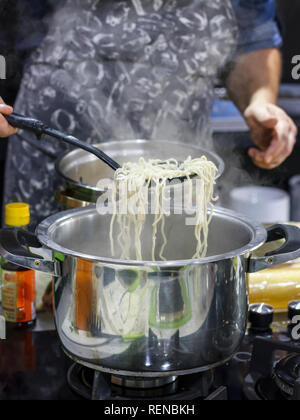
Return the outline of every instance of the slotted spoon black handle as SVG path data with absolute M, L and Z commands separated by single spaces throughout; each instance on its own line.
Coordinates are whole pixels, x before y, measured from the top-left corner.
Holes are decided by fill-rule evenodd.
M 65 142 L 82 149 L 88 152 L 93 154 L 97 157 L 104 162 L 114 170 L 118 170 L 121 166 L 111 158 L 102 151 L 95 147 L 84 142 L 73 136 L 68 135 L 59 131 L 49 127 L 41 121 L 15 113 L 8 115 L 3 115 L 11 126 L 22 129 L 28 130 L 32 132 L 40 139 L 44 135 L 48 135 L 61 141 Z

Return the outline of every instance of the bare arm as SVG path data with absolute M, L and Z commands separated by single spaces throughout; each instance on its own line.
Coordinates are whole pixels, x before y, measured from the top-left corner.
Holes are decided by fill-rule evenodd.
M 297 129 L 295 125 L 288 115 L 276 105 L 281 75 L 281 55 L 278 49 L 266 49 L 250 52 L 239 57 L 234 67 L 227 78 L 226 84 L 230 97 L 242 113 L 250 129 L 252 140 L 258 148 L 250 148 L 249 154 L 256 165 L 266 169 L 272 169 L 280 165 L 292 152 L 296 141 Z
M 229 75 L 227 81 L 227 88 L 231 98 L 242 113 L 242 115 L 251 103 L 263 103 L 267 102 L 275 105 L 277 101 L 278 90 L 281 76 L 281 55 L 278 49 L 266 49 L 254 51 L 239 57 L 233 69 Z

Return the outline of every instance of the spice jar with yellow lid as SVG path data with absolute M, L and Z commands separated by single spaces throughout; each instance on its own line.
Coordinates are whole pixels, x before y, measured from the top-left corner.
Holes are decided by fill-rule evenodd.
M 36 319 L 35 292 L 35 274 L 34 270 L 26 269 L 9 262 L 3 260 L 1 264 L 2 302 L 2 314 L 9 325 L 19 327 L 33 325 Z M 30 206 L 26 203 L 10 203 L 5 206 L 5 224 L 7 228 L 23 228 L 25 231 L 30 223 Z

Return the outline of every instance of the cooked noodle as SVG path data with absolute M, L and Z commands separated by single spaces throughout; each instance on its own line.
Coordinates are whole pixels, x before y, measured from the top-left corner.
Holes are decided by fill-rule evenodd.
M 120 259 L 131 259 L 131 249 L 135 249 L 135 258 L 139 261 L 143 260 L 141 238 L 149 206 L 148 201 L 149 191 L 154 192 L 154 221 L 152 227 L 152 260 L 156 261 L 156 251 L 160 260 L 165 260 L 164 253 L 167 243 L 167 238 L 165 232 L 165 217 L 170 215 L 170 211 L 163 208 L 167 193 L 167 188 L 170 184 L 170 180 L 185 177 L 188 189 L 187 199 L 188 209 L 193 208 L 196 214 L 195 235 L 197 246 L 195 253 L 191 258 L 203 258 L 207 252 L 208 230 L 213 213 L 214 187 L 217 170 L 215 165 L 204 157 L 196 159 L 189 158 L 180 164 L 174 158 L 166 161 L 156 160 L 146 160 L 141 157 L 137 163 L 127 163 L 115 172 L 113 194 L 113 214 L 110 229 L 111 253 L 115 257 L 115 249 L 114 228 L 116 219 L 120 230 L 117 240 L 122 251 Z M 196 173 L 197 182 L 200 187 L 200 193 L 198 189 L 193 207 L 193 192 L 195 188 L 193 177 Z M 156 249 L 157 238 L 160 231 L 163 242 L 159 250 Z M 134 229 L 134 236 L 131 234 Z

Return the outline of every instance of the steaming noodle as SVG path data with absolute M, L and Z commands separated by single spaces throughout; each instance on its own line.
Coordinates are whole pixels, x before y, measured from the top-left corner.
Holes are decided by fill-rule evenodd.
M 171 180 L 181 177 L 186 177 L 185 183 L 187 203 L 185 203 L 189 209 L 193 208 L 196 214 L 195 229 L 195 236 L 197 245 L 193 259 L 202 258 L 206 255 L 207 251 L 208 232 L 213 213 L 213 202 L 217 200 L 214 196 L 214 187 L 217 167 L 204 156 L 197 159 L 189 158 L 181 164 L 173 158 L 166 161 L 158 160 L 147 160 L 140 158 L 138 162 L 125 164 L 115 172 L 113 194 L 113 214 L 110 229 L 111 252 L 115 257 L 115 241 L 114 237 L 115 221 L 118 225 L 119 233 L 117 239 L 121 249 L 121 259 L 131 259 L 131 250 L 135 249 L 135 258 L 139 261 L 143 260 L 142 249 L 142 235 L 149 207 L 149 192 L 154 196 L 154 221 L 152 227 L 152 260 L 155 261 L 157 251 L 161 260 L 165 260 L 164 252 L 168 242 L 165 232 L 165 217 L 170 216 L 170 209 L 166 209 L 164 204 L 167 197 L 167 190 Z M 160 231 L 162 238 L 162 246 L 157 250 L 157 237 Z M 193 207 L 194 180 L 196 183 L 198 189 Z M 197 175 L 197 179 L 193 180 L 195 174 Z

